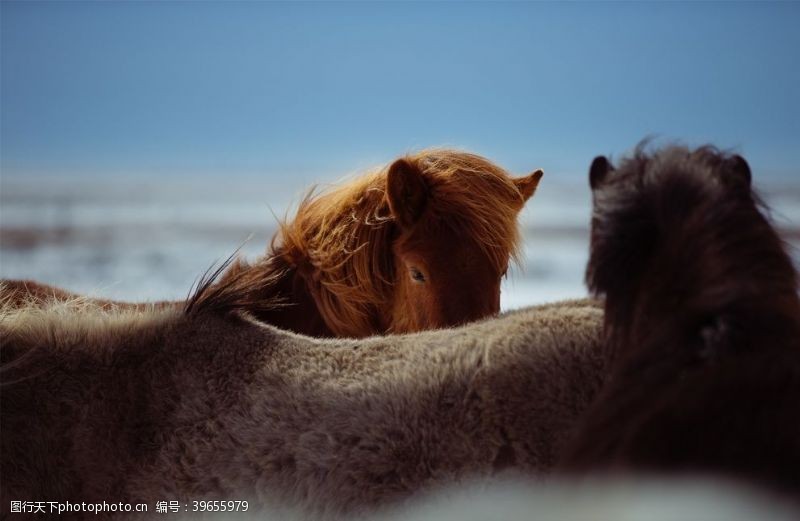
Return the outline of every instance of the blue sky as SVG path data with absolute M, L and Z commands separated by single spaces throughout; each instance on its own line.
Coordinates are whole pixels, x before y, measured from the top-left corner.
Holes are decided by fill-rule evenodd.
M 405 151 L 431 145 L 452 145 L 474 150 L 519 173 L 537 167 L 566 176 L 583 176 L 593 155 L 622 153 L 647 134 L 736 148 L 749 159 L 759 177 L 800 178 L 800 4 L 796 3 L 292 3 L 138 2 L 132 3 L 2 2 L 0 167 L 4 176 L 55 175 L 234 175 L 311 176 L 327 171 L 338 173 L 390 160 Z

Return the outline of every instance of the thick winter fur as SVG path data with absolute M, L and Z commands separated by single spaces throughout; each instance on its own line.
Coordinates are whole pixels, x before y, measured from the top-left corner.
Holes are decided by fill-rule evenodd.
M 534 192 L 543 174 L 541 170 L 515 178 L 486 159 L 470 153 L 444 149 L 429 149 L 397 159 L 393 163 L 321 194 L 310 192 L 302 201 L 294 218 L 283 222 L 266 255 L 252 264 L 237 258 L 222 277 L 207 279 L 215 286 L 196 293 L 187 306 L 193 309 L 244 310 L 261 320 L 278 327 L 313 336 L 362 337 L 385 332 L 411 332 L 456 325 L 493 315 L 499 311 L 500 282 L 519 247 L 517 215 Z M 6 287 L 15 292 L 14 302 L 21 305 L 32 299 L 44 306 L 52 300 L 68 300 L 79 295 L 31 281 L 6 281 Z M 96 300 L 107 308 L 145 309 L 148 305 Z M 159 306 L 183 306 L 184 302 L 161 302 Z
M 156 307 L 167 307 L 171 306 L 180 307 L 179 303 L 168 301 L 134 303 L 120 302 L 106 299 L 92 298 L 84 296 L 53 286 L 30 280 L 12 280 L 2 279 L 0 283 L 2 287 L 2 296 L 6 307 L 49 306 L 58 302 L 79 301 L 90 301 L 104 309 L 109 310 L 122 308 L 132 310 L 140 310 L 144 311 Z
M 590 176 L 594 192 L 591 252 L 586 281 L 594 292 L 605 297 L 605 336 L 615 360 L 609 382 L 586 417 L 566 457 L 566 467 L 573 470 L 599 469 L 714 472 L 754 481 L 800 495 L 800 305 L 795 271 L 784 245 L 765 215 L 750 185 L 750 169 L 744 159 L 706 147 L 694 150 L 671 146 L 649 155 L 640 148 L 615 171 L 604 158 L 595 159 Z
M 169 308 L 148 311 L 105 310 L 86 302 L 4 309 L 0 318 L 2 481 L 2 512 L 7 514 L 11 499 L 54 501 L 140 501 L 248 498 L 258 504 L 283 504 L 314 516 L 349 516 L 400 500 L 428 487 L 511 469 L 536 475 L 551 468 L 576 419 L 592 399 L 606 372 L 598 344 L 603 312 L 593 301 L 571 301 L 527 309 L 455 329 L 357 340 L 319 340 L 286 332 L 235 313 L 226 315 L 200 309 L 187 313 Z

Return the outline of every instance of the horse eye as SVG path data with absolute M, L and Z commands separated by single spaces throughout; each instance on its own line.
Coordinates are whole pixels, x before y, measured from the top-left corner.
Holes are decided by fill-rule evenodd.
M 418 283 L 423 283 L 427 280 L 426 279 L 423 273 L 419 270 L 415 268 L 409 268 L 409 270 L 412 280 L 413 280 Z

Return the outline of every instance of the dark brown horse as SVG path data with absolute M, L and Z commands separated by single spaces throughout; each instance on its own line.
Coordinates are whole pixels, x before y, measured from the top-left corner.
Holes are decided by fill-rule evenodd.
M 309 195 L 301 202 L 295 219 L 282 224 L 266 255 L 252 264 L 236 259 L 215 285 L 201 292 L 204 301 L 186 303 L 221 309 L 243 309 L 272 325 L 310 335 L 361 337 L 379 333 L 414 331 L 456 325 L 499 312 L 500 282 L 518 247 L 517 214 L 533 194 L 543 173 L 540 169 L 525 177 L 512 178 L 503 170 L 480 156 L 451 150 L 432 149 L 398 159 L 390 165 L 321 195 Z M 13 302 L 69 298 L 77 295 L 29 281 L 6 281 L 6 291 Z M 95 301 L 107 307 L 148 307 L 152 305 L 122 304 L 110 301 Z
M 674 146 L 648 155 L 641 146 L 615 170 L 604 156 L 595 159 L 589 172 L 594 204 L 587 284 L 596 294 L 605 296 L 605 343 L 613 360 L 610 380 L 583 420 L 576 438 L 564 458 L 564 468 L 572 470 L 623 470 L 712 473 L 747 479 L 795 494 L 800 493 L 800 309 L 796 274 L 783 242 L 763 213 L 761 204 L 751 188 L 751 171 L 745 159 L 706 147 L 693 150 Z

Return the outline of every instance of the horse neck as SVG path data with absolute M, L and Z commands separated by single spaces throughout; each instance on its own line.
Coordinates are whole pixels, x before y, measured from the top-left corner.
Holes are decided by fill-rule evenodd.
M 660 246 L 653 253 L 651 264 L 633 295 L 618 296 L 609 303 L 616 313 L 606 318 L 621 332 L 627 329 L 632 335 L 621 341 L 638 341 L 654 332 L 662 324 L 670 322 L 675 329 L 720 318 L 736 324 L 739 338 L 764 342 L 766 338 L 783 340 L 787 334 L 800 339 L 800 303 L 798 299 L 796 271 L 779 235 L 757 209 L 725 204 L 701 209 L 697 214 L 682 215 L 674 219 L 675 226 L 665 229 Z
M 390 309 L 386 306 L 377 305 L 372 302 L 365 302 L 363 295 L 357 294 L 342 293 L 343 287 L 337 284 L 330 288 L 319 280 L 314 269 L 304 265 L 303 269 L 292 267 L 291 283 L 287 280 L 287 285 L 291 284 L 296 314 L 287 315 L 287 320 L 297 319 L 301 325 L 309 321 L 309 316 L 313 312 L 315 322 L 314 327 L 320 328 L 320 333 L 305 333 L 315 336 L 342 337 L 359 338 L 381 333 L 389 330 L 392 318 Z M 300 332 L 300 329 L 288 328 Z M 350 291 L 355 288 L 345 288 Z
M 293 291 L 320 315 L 331 336 L 348 337 L 363 337 L 386 332 L 391 324 L 391 298 L 392 284 L 389 280 L 394 272 L 391 245 L 395 231 L 385 216 L 378 215 L 382 196 L 369 185 L 356 200 L 351 201 L 341 209 L 333 202 L 329 205 L 323 204 L 325 197 L 308 203 L 311 210 L 301 211 L 294 221 L 283 226 L 278 240 L 273 243 L 272 254 L 279 257 L 295 279 Z M 331 212 L 329 208 L 319 212 L 319 206 L 335 208 L 337 212 Z
M 283 329 L 310 336 L 325 337 L 335 336 L 321 315 L 303 277 L 295 267 L 285 259 L 280 251 L 275 251 L 252 266 L 240 260 L 233 266 L 220 283 L 225 283 L 225 279 L 235 275 L 241 276 L 240 272 L 245 270 L 249 272 L 246 277 L 255 281 L 246 300 L 253 302 L 278 302 L 273 306 L 254 306 L 250 309 L 244 309 L 259 320 Z

